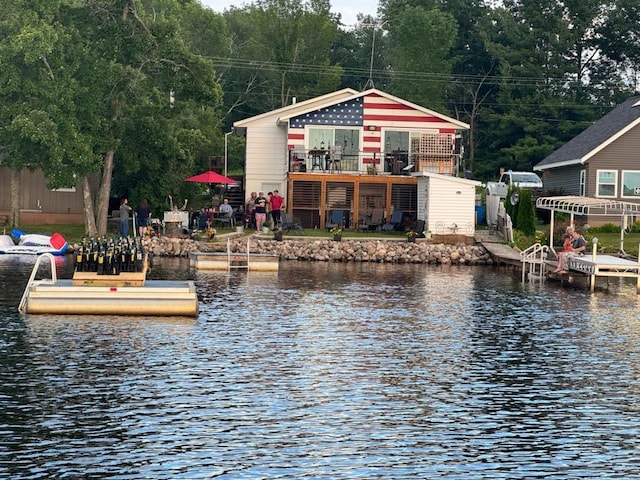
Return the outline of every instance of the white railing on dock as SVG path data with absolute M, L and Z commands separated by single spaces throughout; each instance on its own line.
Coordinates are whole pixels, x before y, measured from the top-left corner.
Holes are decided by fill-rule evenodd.
M 38 284 L 53 284 L 57 283 L 57 273 L 54 256 L 49 253 L 44 253 L 37 257 L 37 258 L 28 281 L 19 305 L 18 311 L 22 313 L 26 312 L 26 304 L 31 287 Z M 39 270 L 40 264 L 45 257 L 50 262 L 51 278 L 48 279 L 34 280 Z
M 244 260 L 239 253 L 231 251 L 231 240 L 229 237 L 227 240 L 227 262 L 228 270 L 235 269 L 244 269 L 249 270 L 250 260 L 250 237 L 247 237 L 246 255 L 244 253 Z
M 531 281 L 537 277 L 541 282 L 544 281 L 546 270 L 546 262 L 548 257 L 549 247 L 536 242 L 535 244 L 520 252 L 522 264 L 522 281 L 524 282 L 528 275 L 529 281 Z

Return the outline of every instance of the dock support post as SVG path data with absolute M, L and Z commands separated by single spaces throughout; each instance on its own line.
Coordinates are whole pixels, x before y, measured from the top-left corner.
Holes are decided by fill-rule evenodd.
M 590 277 L 590 291 L 593 292 L 595 291 L 596 272 L 597 268 L 596 263 L 596 255 L 598 250 L 597 246 L 598 242 L 598 238 L 597 237 L 593 237 L 592 242 L 592 261 L 594 264 L 594 269 Z

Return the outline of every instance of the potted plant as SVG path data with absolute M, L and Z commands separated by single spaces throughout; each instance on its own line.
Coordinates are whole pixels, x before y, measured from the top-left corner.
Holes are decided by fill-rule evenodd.
M 416 241 L 416 237 L 418 236 L 418 233 L 412 230 L 411 230 L 406 233 L 408 242 L 413 243 L 417 242 Z
M 342 228 L 338 227 L 334 227 L 334 228 L 330 230 L 330 232 L 333 236 L 333 240 L 336 241 L 341 241 L 342 237 L 342 232 L 343 232 Z
M 285 230 L 281 228 L 278 228 L 280 229 L 274 231 L 274 240 L 278 241 L 282 241 L 283 240 L 283 236 L 285 232 Z

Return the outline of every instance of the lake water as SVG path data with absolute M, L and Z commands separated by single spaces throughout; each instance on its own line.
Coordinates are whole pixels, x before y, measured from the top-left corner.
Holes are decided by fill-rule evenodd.
M 189 271 L 185 260 L 161 260 L 152 271 L 153 278 L 194 278 L 201 297 L 201 313 L 197 319 L 21 316 L 15 312 L 34 259 L 0 255 L 0 478 L 27 479 L 530 479 L 640 478 L 640 338 L 639 303 L 633 284 L 615 281 L 609 291 L 569 290 L 553 284 L 521 284 L 518 273 L 491 267 L 441 267 L 418 265 L 283 263 L 279 273 L 205 273 Z M 60 260 L 61 276 L 70 276 L 70 266 Z

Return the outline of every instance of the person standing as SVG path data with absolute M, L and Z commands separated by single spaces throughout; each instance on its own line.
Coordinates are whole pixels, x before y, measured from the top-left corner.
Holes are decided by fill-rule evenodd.
M 147 232 L 150 216 L 151 218 L 151 211 L 147 201 L 144 197 L 138 204 L 135 210 L 139 234 L 141 236 L 145 235 Z
M 259 192 L 259 193 L 255 201 L 255 213 L 256 233 L 260 233 L 263 225 L 266 220 L 267 204 L 267 200 L 264 196 L 264 192 Z
M 274 190 L 270 200 L 271 204 L 271 213 L 274 225 L 276 229 L 281 225 L 281 210 L 284 200 L 282 196 L 280 195 L 278 190 Z
M 246 216 L 245 221 L 246 223 L 245 228 L 251 228 L 255 227 L 255 203 L 257 196 L 257 192 L 251 192 L 250 196 L 246 202 Z
M 121 201 L 119 209 L 120 221 L 120 237 L 127 237 L 128 235 L 129 229 L 130 213 L 132 209 L 128 204 L 128 200 L 125 196 Z

